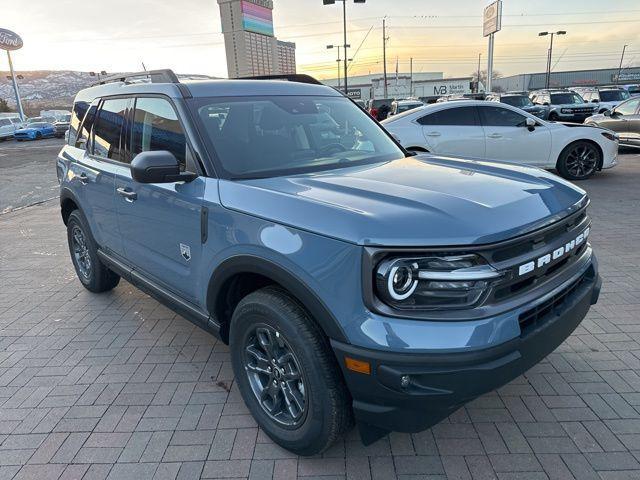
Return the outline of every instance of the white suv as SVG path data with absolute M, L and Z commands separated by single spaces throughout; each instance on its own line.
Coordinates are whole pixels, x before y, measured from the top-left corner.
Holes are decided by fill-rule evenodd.
M 601 114 L 607 111 L 611 111 L 621 103 L 631 97 L 629 93 L 625 89 L 617 87 L 602 87 L 598 88 L 577 88 L 571 89 L 582 96 L 586 102 L 597 104 L 597 113 Z
M 545 121 L 515 107 L 501 103 L 470 100 L 453 101 L 428 105 L 390 118 L 381 123 L 407 150 L 489 160 L 510 161 L 558 171 L 561 176 L 573 180 L 586 179 L 599 170 L 610 168 L 616 165 L 618 150 L 618 135 L 608 130 L 575 124 L 570 125 Z
M 10 138 L 13 138 L 15 130 L 17 128 L 10 118 L 0 118 L 0 141 L 4 141 Z

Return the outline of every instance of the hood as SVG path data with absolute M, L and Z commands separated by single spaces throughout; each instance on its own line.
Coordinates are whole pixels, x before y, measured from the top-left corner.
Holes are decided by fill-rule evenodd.
M 393 246 L 450 246 L 493 243 L 520 235 L 557 221 L 575 210 L 585 198 L 585 192 L 556 176 L 538 169 L 506 164 L 422 155 L 370 166 L 347 168 L 311 174 L 240 181 L 220 181 L 220 198 L 225 207 L 286 225 L 362 245 Z
M 20 128 L 15 131 L 17 133 L 29 133 L 37 131 L 39 129 L 32 127 L 27 127 L 23 128 Z

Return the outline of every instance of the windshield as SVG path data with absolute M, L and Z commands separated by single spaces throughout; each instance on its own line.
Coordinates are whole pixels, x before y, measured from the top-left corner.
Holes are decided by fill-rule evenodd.
M 501 97 L 501 102 L 515 107 L 524 107 L 533 105 L 529 97 L 523 95 L 519 96 L 511 95 L 513 96 L 505 96 Z
M 584 100 L 581 96 L 575 93 L 562 93 L 558 94 L 551 94 L 551 104 L 583 104 Z
M 200 124 L 209 140 L 224 171 L 232 178 L 257 178 L 325 170 L 393 160 L 404 157 L 404 153 L 365 112 L 344 97 L 306 96 L 202 98 L 194 101 Z
M 626 100 L 630 97 L 629 93 L 623 90 L 612 90 L 608 91 L 600 91 L 599 93 L 600 101 L 605 102 L 613 102 Z
M 60 117 L 58 121 L 63 122 L 70 122 L 71 116 L 72 115 L 65 115 L 61 117 Z

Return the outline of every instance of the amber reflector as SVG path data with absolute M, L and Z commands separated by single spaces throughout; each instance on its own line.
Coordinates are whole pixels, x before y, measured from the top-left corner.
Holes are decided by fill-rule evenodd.
M 357 360 L 349 357 L 345 357 L 345 364 L 347 369 L 355 372 L 364 374 L 369 375 L 371 374 L 371 368 L 369 363 L 365 361 Z

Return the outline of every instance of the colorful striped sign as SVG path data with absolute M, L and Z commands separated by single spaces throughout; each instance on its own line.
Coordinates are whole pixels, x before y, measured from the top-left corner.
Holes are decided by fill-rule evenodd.
M 243 27 L 245 30 L 269 36 L 274 36 L 272 13 L 271 9 L 242 0 L 241 7 L 243 14 Z

